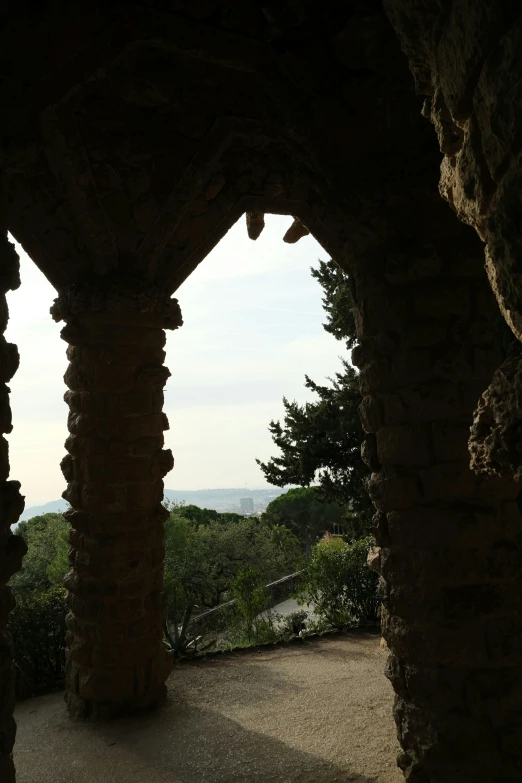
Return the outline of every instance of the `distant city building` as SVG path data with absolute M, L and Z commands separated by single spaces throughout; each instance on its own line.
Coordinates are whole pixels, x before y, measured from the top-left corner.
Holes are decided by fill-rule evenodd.
M 254 514 L 254 501 L 252 497 L 248 498 L 240 498 L 240 512 L 243 514 Z

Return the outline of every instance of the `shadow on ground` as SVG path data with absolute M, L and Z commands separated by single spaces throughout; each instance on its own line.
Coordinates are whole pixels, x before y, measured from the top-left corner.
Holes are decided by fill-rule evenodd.
M 61 693 L 22 702 L 16 710 L 19 727 L 15 757 L 19 783 L 155 783 L 293 783 L 399 783 L 402 779 L 395 766 L 396 740 L 391 714 L 392 692 L 383 674 L 385 658 L 375 638 L 354 640 L 337 638 L 290 649 L 220 657 L 202 663 L 177 667 L 169 681 L 169 700 L 160 710 L 140 717 L 94 724 L 67 719 Z

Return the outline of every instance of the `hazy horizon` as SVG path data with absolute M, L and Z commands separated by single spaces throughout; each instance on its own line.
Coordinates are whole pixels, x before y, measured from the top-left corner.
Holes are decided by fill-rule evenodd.
M 267 214 L 265 230 L 256 242 L 249 241 L 243 216 L 175 294 L 183 312 L 184 326 L 167 336 L 166 365 L 172 372 L 165 391 L 165 410 L 171 426 L 165 434 L 165 447 L 173 449 L 175 469 L 165 477 L 165 486 L 184 487 L 184 492 L 205 488 L 270 488 L 254 458 L 266 460 L 277 453 L 268 431 L 269 420 L 283 417 L 282 396 L 304 402 L 315 398 L 304 386 L 305 373 L 320 383 L 340 369 L 340 356 L 346 353 L 343 345 L 322 329 L 325 314 L 321 303 L 322 289 L 309 270 L 328 255 L 310 235 L 293 246 L 281 241 L 293 218 Z M 8 437 L 10 445 L 11 478 L 21 481 L 28 508 L 58 499 L 66 485 L 58 465 L 65 454 L 68 409 L 63 400 L 66 344 L 58 336 L 63 325 L 54 323 L 48 313 L 56 292 L 18 245 L 21 259 L 22 287 L 7 296 L 11 315 L 5 339 L 17 344 L 21 355 L 20 368 L 10 383 L 14 430 Z

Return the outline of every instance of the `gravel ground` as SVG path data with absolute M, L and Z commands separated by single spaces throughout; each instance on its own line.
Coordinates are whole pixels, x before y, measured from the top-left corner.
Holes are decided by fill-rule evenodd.
M 177 666 L 169 680 L 169 700 L 160 710 L 135 718 L 95 724 L 67 719 L 61 693 L 20 702 L 16 712 L 18 731 L 15 756 L 18 783 L 181 783 L 348 783 L 401 783 L 403 779 L 395 765 L 397 745 L 391 712 L 392 689 L 383 674 L 386 655 L 379 647 L 379 638 L 371 635 L 335 636 L 257 652 L 229 654 Z

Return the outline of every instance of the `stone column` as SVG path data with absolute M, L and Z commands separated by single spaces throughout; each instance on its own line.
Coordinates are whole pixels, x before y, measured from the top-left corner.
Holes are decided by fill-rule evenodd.
M 56 300 L 51 311 L 55 319 L 67 321 L 61 336 L 69 343 L 68 356 L 70 363 L 64 379 L 69 389 L 64 396 L 70 408 L 67 452 L 61 467 L 69 486 L 63 496 L 72 506 L 66 515 L 71 524 L 71 571 L 66 578 L 68 596 L 66 700 L 71 715 L 107 717 L 156 704 L 165 692 L 165 681 L 171 669 L 171 657 L 163 645 L 163 528 L 167 513 L 163 506 L 163 478 L 174 466 L 171 452 L 163 448 L 168 421 L 162 412 L 163 388 L 170 373 L 164 366 L 165 329 L 175 329 L 183 323 L 177 301 L 146 283 L 104 278 L 89 285 L 75 285 Z
M 15 700 L 15 682 L 12 643 L 7 628 L 8 615 L 13 605 L 12 593 L 7 584 L 11 576 L 21 568 L 21 560 L 27 549 L 22 538 L 11 534 L 11 526 L 17 522 L 24 508 L 24 498 L 19 494 L 20 484 L 15 481 L 8 481 L 9 471 L 8 443 L 2 435 L 0 441 L 0 780 L 4 783 L 15 783 L 15 774 L 12 755 L 16 729 L 13 715 Z M 18 287 L 20 283 L 18 257 L 13 245 L 7 239 L 5 226 L 0 236 L 0 334 L 5 331 L 8 319 L 8 310 L 5 293 Z M 0 341 L 0 433 L 8 433 L 12 430 L 9 389 L 5 384 L 11 379 L 18 367 L 19 358 L 16 346 L 8 343 L 2 335 Z
M 374 556 L 374 566 L 382 574 L 381 593 L 385 608 L 384 636 L 391 651 L 387 673 L 396 692 L 395 715 L 402 752 L 398 761 L 409 783 L 485 783 L 522 781 L 522 598 L 521 569 L 522 521 L 517 499 L 520 487 L 512 480 L 477 477 L 470 469 L 467 443 L 473 410 L 495 367 L 502 361 L 494 326 L 499 314 L 485 276 L 482 247 L 470 230 L 462 226 L 437 198 L 412 189 L 412 195 L 396 192 L 373 199 L 384 208 L 382 221 L 375 217 L 376 230 L 363 233 L 352 277 L 360 345 L 353 353 L 354 362 L 361 368 L 362 420 L 367 434 L 363 454 L 372 471 L 370 493 L 376 507 L 376 539 L 380 548 Z

